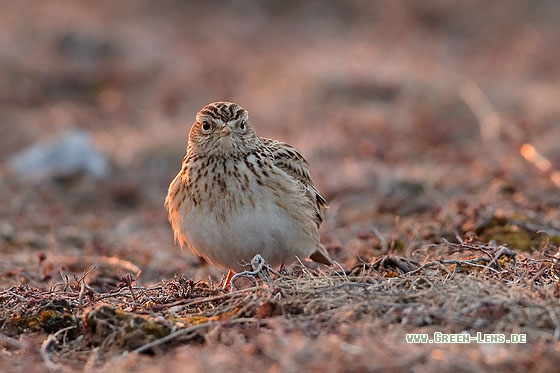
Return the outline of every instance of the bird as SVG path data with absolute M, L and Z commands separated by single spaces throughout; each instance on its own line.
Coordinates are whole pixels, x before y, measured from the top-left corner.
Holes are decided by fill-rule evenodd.
M 332 265 L 332 259 L 320 242 L 319 229 L 325 217 L 325 209 L 329 206 L 311 180 L 306 159 L 296 148 L 286 143 L 258 136 L 249 121 L 248 112 L 236 103 L 220 101 L 207 104 L 198 112 L 189 132 L 186 150 L 181 169 L 171 182 L 164 202 L 176 242 L 183 248 L 187 247 L 193 253 L 220 268 L 228 271 L 228 279 L 235 272 L 243 271 L 255 256 L 259 255 L 272 267 L 283 268 L 298 259 L 308 258 L 321 264 Z

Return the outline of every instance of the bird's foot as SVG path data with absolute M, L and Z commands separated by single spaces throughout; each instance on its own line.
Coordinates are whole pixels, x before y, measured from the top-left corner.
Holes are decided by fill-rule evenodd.
M 260 278 L 264 282 L 271 282 L 272 278 L 271 274 L 275 274 L 276 273 L 260 254 L 256 254 L 252 259 L 250 264 L 252 270 L 247 270 L 236 274 L 231 277 L 230 282 L 230 286 L 233 291 L 235 286 L 234 282 L 241 277 L 248 278 L 256 285 L 257 281 L 256 277 Z

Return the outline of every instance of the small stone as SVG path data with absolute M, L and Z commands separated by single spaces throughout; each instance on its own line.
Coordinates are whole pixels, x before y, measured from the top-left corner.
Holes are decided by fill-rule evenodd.
M 12 225 L 9 223 L 5 221 L 1 221 L 0 224 L 0 238 L 4 239 L 9 240 L 13 239 L 14 234 L 14 230 Z
M 82 130 L 69 130 L 56 137 L 30 146 L 11 156 L 7 164 L 12 173 L 23 180 L 33 182 L 40 182 L 82 173 L 95 178 L 102 178 L 108 174 L 109 168 L 105 155 L 95 148 L 91 140 L 89 133 Z

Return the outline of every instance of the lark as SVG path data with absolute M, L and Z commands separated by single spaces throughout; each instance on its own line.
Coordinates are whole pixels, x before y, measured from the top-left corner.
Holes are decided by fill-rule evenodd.
M 327 203 L 313 184 L 309 174 L 307 161 L 297 149 L 286 143 L 257 136 L 249 122 L 248 112 L 237 104 L 228 102 L 213 102 L 202 108 L 198 113 L 189 133 L 186 155 L 183 160 L 181 170 L 170 184 L 165 202 L 175 239 L 182 248 L 187 247 L 195 254 L 223 269 L 238 272 L 243 270 L 258 253 L 272 267 L 285 267 L 296 260 L 308 258 L 321 263 L 331 265 L 332 261 L 319 241 L 319 230 Z

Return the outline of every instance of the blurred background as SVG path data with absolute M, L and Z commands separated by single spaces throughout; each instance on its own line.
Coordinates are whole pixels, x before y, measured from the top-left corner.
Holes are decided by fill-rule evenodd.
M 220 275 L 174 245 L 163 202 L 169 183 L 180 168 L 189 129 L 198 110 L 212 100 L 234 101 L 249 111 L 251 122 L 258 135 L 282 140 L 299 148 L 309 161 L 312 177 L 331 205 L 322 239 L 336 259 L 348 266 L 387 251 L 386 241 L 427 240 L 464 234 L 479 220 L 501 213 L 522 213 L 537 217 L 559 231 L 560 192 L 549 174 L 560 167 L 560 3 L 550 0 L 446 1 L 442 0 L 236 1 L 50 1 L 2 0 L 0 16 L 0 247 L 2 284 L 30 281 L 36 285 L 60 280 L 59 267 L 84 272 L 102 257 L 122 258 L 121 267 L 132 265 L 143 269 L 142 281 L 147 282 L 181 273 L 200 278 L 201 274 Z M 548 160 L 540 170 L 521 156 L 522 144 L 529 144 Z

